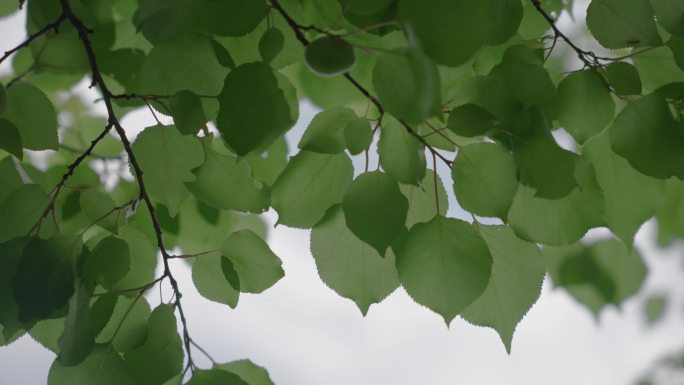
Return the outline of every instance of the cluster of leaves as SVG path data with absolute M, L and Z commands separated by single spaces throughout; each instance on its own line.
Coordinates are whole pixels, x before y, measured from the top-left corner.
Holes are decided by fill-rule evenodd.
M 555 19 L 573 4 L 559 0 L 96 0 L 26 0 L 28 39 L 0 59 L 12 59 L 13 76 L 0 86 L 0 259 L 0 343 L 8 344 L 27 332 L 58 355 L 49 374 L 48 384 L 180 384 L 190 373 L 190 384 L 270 384 L 267 373 L 247 360 L 200 369 L 192 361 L 192 351 L 205 352 L 192 341 L 169 260 L 180 257 L 192 263 L 193 283 L 204 297 L 236 308 L 240 293 L 263 293 L 284 275 L 280 261 L 263 239 L 266 231 L 258 214 L 274 208 L 280 225 L 311 230 L 311 249 L 322 280 L 340 295 L 354 301 L 363 314 L 401 285 L 413 299 L 451 322 L 457 315 L 474 324 L 495 328 L 509 352 L 515 327 L 539 296 L 545 273 L 595 313 L 636 293 L 646 273 L 632 240 L 642 223 L 656 215 L 663 244 L 684 234 L 684 5 L 681 0 L 592 0 L 585 20 L 592 34 L 605 48 L 622 50 L 608 58 L 580 48 L 556 27 Z M 322 108 L 299 139 L 299 152 L 288 159 L 284 135 L 298 119 L 298 101 L 306 97 Z M 120 118 L 142 106 L 175 122 L 146 127 L 131 144 Z M 85 76 L 98 91 L 107 116 L 96 116 L 73 89 Z M 174 297 L 151 310 L 143 292 L 168 280 Z M 616 237 L 589 244 L 580 243 L 587 230 L 606 226 Z M 472 223 L 447 217 L 449 196 L 474 217 Z M 568 70 L 552 52 L 557 47 L 577 56 L 582 67 Z M 36 168 L 23 149 L 47 152 L 47 168 Z M 565 130 L 574 142 L 561 148 L 553 134 Z M 378 169 L 369 171 L 369 152 L 378 153 Z M 443 183 L 439 167 L 449 168 L 452 181 Z M 164 265 L 162 276 L 153 276 L 158 259 Z M 176 313 L 182 326 L 181 336 L 176 333 Z

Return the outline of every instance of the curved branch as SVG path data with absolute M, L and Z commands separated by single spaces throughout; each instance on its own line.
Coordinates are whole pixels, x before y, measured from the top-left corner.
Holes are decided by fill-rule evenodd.
M 170 257 L 164 244 L 163 233 L 155 208 L 147 192 L 143 176 L 143 172 L 134 153 L 130 142 L 114 111 L 111 92 L 108 88 L 101 73 L 91 41 L 88 35 L 92 32 L 76 15 L 69 4 L 69 0 L 60 0 L 64 15 L 76 30 L 81 41 L 90 65 L 92 74 L 92 81 L 91 86 L 97 86 L 100 90 L 108 113 L 109 125 L 113 126 L 120 138 L 130 162 L 140 190 L 139 196 L 145 203 L 149 212 L 154 230 L 158 248 L 161 252 L 164 268 L 163 277 L 168 277 L 175 295 L 175 306 L 178 310 L 185 336 L 189 336 L 186 318 L 180 301 L 182 296 L 177 283 L 170 269 L 168 261 Z M 185 337 L 185 346 L 188 356 L 188 365 L 194 367 L 189 340 Z
M 47 25 L 38 31 L 28 37 L 26 40 L 15 47 L 5 52 L 1 58 L 0 56 L 0 64 L 3 62 L 13 54 L 21 49 L 29 46 L 31 42 L 53 29 L 57 33 L 59 26 L 66 20 L 66 16 L 63 12 L 55 21 Z

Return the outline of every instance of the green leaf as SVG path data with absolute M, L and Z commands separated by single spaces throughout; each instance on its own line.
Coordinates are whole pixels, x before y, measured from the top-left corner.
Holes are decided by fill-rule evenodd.
M 634 101 L 630 101 L 615 119 L 609 132 L 612 147 L 615 152 L 629 161 L 632 167 L 644 174 L 661 179 L 666 179 L 674 175 L 684 180 L 684 140 L 677 123 L 674 119 L 665 100 L 659 94 L 651 94 Z
M 232 286 L 222 268 L 221 263 L 222 256 L 217 254 L 210 254 L 198 257 L 193 263 L 192 268 L 192 280 L 199 293 L 204 297 L 210 300 L 230 306 L 232 308 L 236 308 L 240 291 Z
M 578 240 L 591 228 L 605 225 L 604 212 L 605 202 L 600 189 L 596 182 L 594 172 L 589 163 L 578 159 L 575 174 L 579 187 L 566 196 L 561 198 L 552 200 L 536 197 L 533 189 L 520 185 L 508 215 L 508 222 L 519 237 L 532 242 L 555 246 L 566 245 Z
M 56 113 L 53 104 L 42 91 L 34 86 L 27 83 L 18 83 L 11 87 L 7 92 L 7 105 L 3 118 L 14 124 L 18 130 L 21 137 L 21 142 L 24 148 L 35 150 L 44 150 L 49 149 L 56 150 L 58 146 Z
M 607 239 L 588 246 L 577 244 L 560 248 L 544 248 L 543 252 L 549 273 L 555 285 L 564 287 L 570 294 L 596 314 L 608 304 L 618 305 L 639 290 L 646 275 L 646 269 L 641 257 L 636 250 L 628 251 L 626 246 L 621 242 L 615 239 Z
M 233 233 L 227 238 L 221 249 L 222 254 L 230 260 L 239 278 L 241 292 L 256 293 L 260 293 L 272 286 L 285 275 L 281 266 L 282 262 L 271 250 L 262 238 L 250 230 L 241 230 Z
M 589 29 L 594 37 L 606 48 L 615 49 L 630 47 L 656 46 L 660 44 L 661 40 L 657 32 L 652 9 L 649 0 L 634 0 L 627 2 L 619 0 L 592 0 L 587 10 L 586 22 Z
M 60 364 L 58 360 L 55 360 L 50 368 L 47 381 L 48 385 L 60 385 L 64 384 L 79 385 L 129 385 L 133 383 L 132 379 L 120 356 L 112 349 L 107 345 L 96 345 L 88 357 L 77 366 L 69 367 L 65 367 Z
M 497 121 L 495 116 L 488 111 L 474 104 L 469 103 L 453 108 L 450 113 L 447 122 L 447 128 L 454 132 L 455 134 L 466 137 L 472 137 L 486 135 L 488 131 L 494 127 Z
M 489 98 L 497 97 L 503 99 L 498 103 L 505 102 L 507 98 L 519 102 L 513 105 L 513 108 L 519 108 L 520 102 L 525 108 L 540 107 L 543 111 L 546 117 L 550 119 L 555 117 L 557 105 L 557 92 L 548 72 L 541 64 L 532 64 L 513 55 L 505 55 L 504 60 L 499 64 L 493 68 L 488 77 L 499 83 L 504 89 L 500 91 L 494 91 L 494 96 L 490 96 Z M 509 54 L 517 47 L 513 46 L 505 53 Z M 505 96 L 498 96 L 503 92 Z M 509 104 L 508 108 L 512 108 Z
M 216 367 L 238 375 L 241 379 L 250 385 L 274 385 L 267 371 L 262 367 L 253 363 L 253 362 L 247 359 L 240 360 L 234 361 L 228 363 L 215 365 Z
M 189 193 L 184 184 L 195 180 L 195 175 L 190 171 L 205 162 L 201 144 L 197 138 L 182 135 L 174 126 L 167 126 L 157 125 L 146 128 L 137 138 L 132 146 L 144 175 L 145 184 L 150 196 L 167 207 L 171 215 L 175 216 L 181 205 L 187 198 Z
M 649 219 L 662 204 L 665 194 L 665 182 L 642 174 L 633 169 L 625 159 L 616 155 L 610 147 L 608 135 L 604 133 L 586 142 L 582 149 L 583 155 L 592 162 L 596 175 L 598 184 L 603 192 L 605 199 L 605 218 L 606 222 L 613 232 L 631 249 L 634 236 L 642 223 Z
M 49 318 L 35 323 L 28 332 L 31 338 L 53 353 L 58 354 L 60 350 L 58 340 L 62 333 L 63 335 L 65 324 L 65 317 L 59 318 Z M 66 313 L 66 306 L 64 309 L 60 309 L 59 313 Z M 59 314 L 63 316 L 65 314 Z
M 90 310 L 90 327 L 94 338 L 102 332 L 111 319 L 114 313 L 114 310 L 119 300 L 119 296 L 115 294 L 105 294 L 99 296 L 93 303 Z
M 238 375 L 222 369 L 211 369 L 207 370 L 199 370 L 195 371 L 191 379 L 187 384 L 190 385 L 251 385 L 242 380 Z
M 684 70 L 684 38 L 673 36 L 668 41 L 666 45 L 670 50 L 675 63 L 678 67 L 679 70 Z M 678 72 L 681 78 L 681 71 Z
M 125 276 L 112 285 L 111 290 L 122 290 L 142 286 L 153 280 L 155 268 L 157 264 L 157 252 L 156 245 L 152 244 L 145 234 L 131 226 L 127 226 L 119 230 L 118 235 L 128 245 L 130 252 L 130 267 Z M 140 207 L 141 210 L 146 210 L 146 207 Z
M 345 128 L 348 123 L 356 119 L 356 115 L 350 108 L 344 107 L 337 107 L 335 108 L 326 110 L 316 114 L 302 136 L 298 146 L 302 150 L 331 154 L 339 153 L 345 150 Z
M 411 123 L 419 123 L 429 116 L 437 114 L 441 109 L 440 90 L 440 81 L 437 67 L 430 58 L 415 50 L 398 50 L 388 52 L 379 57 L 373 70 L 373 84 L 378 98 L 387 112 L 400 119 L 405 119 Z
M 170 111 L 174 121 L 175 125 L 182 134 L 187 135 L 195 135 L 201 128 L 205 127 L 207 120 L 203 112 L 201 101 L 197 95 L 190 91 L 178 91 L 170 100 Z
M 421 222 L 427 222 L 434 218 L 437 212 L 437 206 L 439 206 L 439 215 L 445 216 L 447 212 L 449 204 L 448 197 L 445 189 L 440 177 L 435 175 L 434 171 L 428 169 L 424 178 L 419 186 L 408 185 L 404 184 L 400 185 L 400 189 L 402 193 L 407 199 L 409 203 L 406 222 L 406 226 L 410 228 L 415 224 Z M 435 187 L 438 191 L 435 195 Z M 437 197 L 438 202 L 434 201 Z
M 142 346 L 124 354 L 124 363 L 132 378 L 141 384 L 160 385 L 182 371 L 183 365 L 183 352 L 181 340 L 176 330 L 176 319 L 170 305 L 161 304 L 150 315 L 148 323 L 148 331 L 147 338 Z
M 25 246 L 31 239 L 27 237 L 20 237 L 0 244 L 0 257 L 3 267 L 0 271 L 0 325 L 2 325 L 2 335 L 0 335 L 0 341 L 5 341 L 10 340 L 15 333 L 19 332 L 23 327 L 19 320 L 19 308 L 13 294 L 15 275 Z
M 269 28 L 264 32 L 259 41 L 258 47 L 261 58 L 265 63 L 269 63 L 283 50 L 285 38 L 282 32 L 277 28 Z
M 286 166 L 288 157 L 288 148 L 283 136 L 281 136 L 274 141 L 263 153 L 251 153 L 244 157 L 245 161 L 249 164 L 252 173 L 255 178 L 264 182 L 271 187 L 276 179 Z
M 620 95 L 641 95 L 642 87 L 640 76 L 636 68 L 630 63 L 619 61 L 609 64 L 606 68 L 606 74 L 608 81 L 613 89 Z
M 11 154 L 15 156 L 20 160 L 23 159 L 23 151 L 21 139 L 20 134 L 16 126 L 11 122 L 5 119 L 0 119 L 0 149 L 6 151 Z
M 12 157 L 6 157 L 0 160 L 0 180 L 2 180 L 2 184 L 0 184 L 0 211 L 5 219 L 5 212 L 1 210 L 4 200 L 16 190 L 20 188 L 23 184 L 22 178 L 18 172 Z M 2 235 L 0 235 L 0 239 L 3 239 Z M 3 227 L 0 223 L 0 229 Z M 0 234 L 2 234 L 2 230 L 0 230 Z
M 414 300 L 441 315 L 447 324 L 458 314 L 464 310 L 484 292 L 489 281 L 492 267 L 492 255 L 481 237 L 470 224 L 457 219 L 436 216 L 432 221 L 414 225 L 397 248 L 396 263 L 400 281 L 407 292 Z
M 653 8 L 658 23 L 669 33 L 680 37 L 684 37 L 684 3 L 680 0 L 650 0 L 650 3 Z
M 14 278 L 14 296 L 17 302 L 19 310 L 19 320 L 25 323 L 48 318 L 54 311 L 63 307 L 72 295 L 74 291 L 74 267 L 83 245 L 78 237 L 65 235 L 52 238 L 47 240 L 37 239 L 32 239 L 25 247 Z
M 287 100 L 272 70 L 264 63 L 256 62 L 241 65 L 231 71 L 225 79 L 224 88 L 218 98 L 220 105 L 220 110 L 216 121 L 217 127 L 226 143 L 232 147 L 238 155 L 244 155 L 255 150 L 262 150 L 267 147 L 279 136 L 285 133 L 294 123 Z M 249 126 L 249 130 L 244 129 Z
M 59 362 L 62 366 L 69 367 L 77 365 L 82 362 L 92 352 L 95 342 L 95 336 L 91 326 L 90 303 L 90 294 L 83 283 L 78 283 L 75 291 L 69 302 L 69 310 L 66 319 L 63 332 L 58 340 L 60 351 L 58 358 Z
M 305 50 L 305 61 L 309 68 L 315 73 L 321 76 L 337 76 L 349 72 L 354 66 L 356 62 L 356 56 L 354 52 L 354 48 L 342 38 L 326 35 L 315 40 L 308 44 Z
M 466 309 L 461 315 L 466 321 L 479 325 L 491 327 L 497 331 L 509 354 L 511 350 L 511 343 L 516 326 L 540 296 L 542 285 L 546 271 L 541 252 L 536 245 L 520 240 L 509 227 L 499 226 L 480 226 L 479 229 L 492 255 L 493 260 L 491 278 L 483 294 L 470 305 Z
M 372 142 L 373 138 L 373 132 L 371 128 L 370 123 L 365 117 L 359 117 L 349 121 L 344 129 L 344 138 L 346 147 L 352 155 L 356 155 L 368 149 Z
M 143 344 L 146 338 L 148 329 L 147 324 L 151 312 L 149 304 L 145 298 L 136 299 L 132 298 L 131 299 L 120 297 L 116 304 L 109 320 L 96 339 L 97 344 L 104 343 L 111 344 L 111 350 L 121 353 L 131 350 Z
M 303 151 L 291 158 L 287 166 L 277 179 L 272 188 L 272 206 L 278 214 L 278 223 L 297 228 L 311 228 L 322 218 L 329 207 L 340 202 L 353 178 L 353 166 L 348 156 L 343 153 L 332 155 Z
M 490 30 L 490 21 L 489 2 L 485 1 L 451 0 L 401 0 L 399 4 L 398 17 L 406 26 L 405 28 L 415 33 L 427 54 L 440 64 L 451 66 L 461 65 L 471 58 L 482 45 L 487 37 Z
M 153 42 L 165 41 L 173 39 L 186 32 L 193 31 L 204 31 L 223 36 L 242 36 L 253 30 L 266 15 L 268 10 L 266 2 L 259 0 L 224 0 L 220 1 L 200 0 L 142 0 L 133 17 L 133 21 L 138 29 L 142 30 L 146 38 Z
M 504 43 L 516 34 L 522 20 L 523 14 L 523 9 L 522 2 L 517 0 L 488 0 L 489 27 L 484 40 L 485 44 L 490 45 L 498 45 Z
M 370 15 L 375 14 L 383 10 L 389 6 L 395 0 L 339 0 L 342 4 L 344 8 L 356 13 L 364 15 Z
M 563 79 L 558 86 L 558 121 L 576 140 L 580 144 L 599 133 L 611 122 L 614 115 L 615 105 L 603 78 L 595 70 L 584 70 L 571 74 Z
M 575 170 L 575 160 L 577 156 L 573 153 L 562 148 L 557 144 L 539 111 L 535 109 L 530 116 L 530 132 L 512 139 L 514 157 L 518 168 L 520 183 L 533 188 L 537 197 L 551 199 L 557 199 L 567 196 L 578 184 L 573 174 Z
M 376 171 L 361 174 L 352 182 L 343 199 L 343 209 L 347 226 L 357 237 L 377 250 L 384 257 L 387 248 L 404 229 L 408 207 L 408 202 L 406 198 L 401 192 L 396 181 L 387 174 Z
M 108 230 L 113 231 L 119 225 L 124 223 L 123 213 L 117 213 L 115 210 L 115 202 L 107 194 L 91 189 L 87 189 L 80 192 L 79 201 L 80 207 L 87 218 L 94 224 L 96 224 Z M 119 221 L 117 223 L 117 216 L 119 217 Z
M 480 216 L 506 218 L 518 188 L 517 172 L 513 155 L 500 144 L 492 143 L 476 143 L 460 148 L 452 166 L 452 176 L 456 197 L 461 207 L 468 211 Z
M 422 144 L 414 137 L 399 123 L 395 121 L 391 121 L 382 127 L 378 144 L 379 161 L 383 169 L 398 182 L 408 184 L 418 185 L 425 175 L 426 165 L 425 154 L 425 150 Z
M 268 188 L 253 178 L 248 163 L 233 156 L 221 154 L 212 149 L 211 140 L 203 140 L 204 152 L 204 163 L 198 168 L 192 171 L 196 177 L 193 182 L 186 183 L 186 187 L 197 197 L 212 207 L 220 209 L 259 213 L 268 208 L 270 199 L 270 194 Z
M 665 196 L 655 215 L 658 222 L 658 243 L 663 246 L 667 245 L 674 240 L 684 237 L 684 182 L 677 179 L 671 179 L 666 182 Z
M 113 235 L 110 235 L 99 242 L 86 258 L 82 266 L 83 277 L 88 282 L 100 283 L 103 287 L 110 289 L 124 277 L 126 276 L 130 268 L 130 250 L 128 244 L 123 240 Z
M 363 315 L 367 314 L 370 305 L 380 302 L 395 290 L 399 286 L 394 255 L 390 250 L 383 258 L 375 249 L 359 239 L 348 229 L 343 211 L 339 205 L 331 208 L 326 215 L 313 229 L 311 235 L 311 252 L 314 257 L 320 278 L 325 284 L 341 296 L 353 300 Z
M 140 82 L 140 88 L 143 93 L 162 95 L 173 95 L 178 92 L 187 90 L 199 95 L 215 96 L 219 94 L 223 80 L 229 71 L 219 63 L 210 39 L 196 34 L 186 34 L 165 43 L 156 44 L 152 50 L 147 54 L 141 67 L 139 76 Z M 216 108 L 216 103 L 212 100 L 213 104 L 212 108 L 205 107 L 210 117 L 215 116 Z
M 6 88 L 2 82 L 0 82 L 0 116 L 1 118 L 6 109 L 7 105 L 7 92 Z

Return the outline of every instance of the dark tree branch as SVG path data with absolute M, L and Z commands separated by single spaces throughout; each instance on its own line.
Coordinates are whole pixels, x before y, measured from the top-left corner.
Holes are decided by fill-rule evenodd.
M 31 42 L 50 31 L 51 30 L 57 31 L 62 22 L 66 20 L 66 16 L 63 12 L 55 21 L 47 25 L 38 31 L 28 37 L 25 41 L 13 48 L 7 51 L 5 51 L 4 55 L 0 59 L 0 63 L 4 62 L 8 58 L 13 54 L 21 49 L 29 46 Z
M 114 111 L 111 93 L 103 79 L 91 41 L 88 35 L 92 32 L 76 15 L 69 4 L 69 0 L 60 0 L 64 15 L 76 30 L 81 41 L 90 65 L 92 74 L 92 81 L 91 86 L 97 86 L 100 90 L 108 113 L 109 125 L 113 126 L 120 138 L 130 162 L 140 190 L 139 196 L 145 203 L 149 212 L 155 233 L 158 248 L 161 252 L 164 268 L 163 277 L 168 277 L 175 295 L 174 307 L 178 310 L 184 333 L 185 348 L 188 356 L 188 366 L 195 367 L 192 360 L 187 323 L 181 303 L 182 294 L 179 289 L 178 284 L 170 269 L 168 261 L 170 257 L 164 244 L 162 229 L 153 203 L 147 192 L 143 176 L 143 172 L 134 153 L 130 142 Z
M 287 13 L 278 0 L 271 0 L 272 5 L 283 17 L 295 34 L 295 36 L 305 48 L 310 42 L 304 34 L 302 26 L 299 24 Z M 371 101 L 380 114 L 379 122 L 384 114 L 384 109 L 380 101 L 373 95 L 350 74 L 346 72 L 343 76 L 362 94 Z M 422 136 L 418 134 L 416 130 L 404 120 L 398 119 L 404 128 L 414 137 L 420 142 L 434 155 L 450 166 L 452 162 L 445 157 L 432 147 L 427 142 Z

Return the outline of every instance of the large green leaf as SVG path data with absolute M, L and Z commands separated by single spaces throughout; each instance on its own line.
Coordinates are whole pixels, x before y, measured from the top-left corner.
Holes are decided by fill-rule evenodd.
M 42 150 L 51 149 L 55 150 L 58 148 L 57 127 L 57 122 L 55 109 L 52 103 L 42 91 L 33 85 L 26 83 L 18 83 L 10 88 L 7 92 L 7 105 L 3 117 L 15 125 L 19 132 L 22 144 L 25 148 L 33 150 Z
M 291 159 L 287 166 L 277 179 L 272 188 L 272 206 L 278 214 L 278 223 L 297 228 L 311 228 L 322 218 L 329 207 L 341 201 L 353 177 L 353 166 L 348 156 L 343 153 L 333 155 L 302 151 Z
M 555 285 L 564 287 L 570 294 L 596 314 L 606 305 L 613 304 L 619 306 L 621 302 L 638 291 L 646 275 L 646 268 L 637 250 L 628 251 L 623 243 L 615 239 L 607 239 L 588 246 L 577 244 L 559 248 L 545 248 L 543 252 L 549 273 Z
M 439 64 L 457 66 L 462 64 L 472 57 L 484 42 L 490 30 L 490 22 L 489 2 L 485 1 L 451 0 L 401 0 L 399 4 L 399 16 L 405 27 L 416 35 L 428 55 L 435 59 Z
M 0 119 L 0 150 L 6 151 L 21 160 L 23 157 L 23 147 L 19 131 L 15 125 L 11 122 L 5 119 Z
M 479 230 L 487 245 L 492 255 L 493 260 L 491 277 L 484 293 L 470 305 L 466 309 L 461 315 L 466 321 L 479 325 L 495 328 L 510 355 L 511 343 L 516 326 L 539 297 L 546 270 L 541 253 L 536 245 L 520 240 L 509 228 L 502 226 L 480 226 Z
M 201 128 L 205 127 L 207 120 L 204 114 L 200 98 L 191 91 L 184 90 L 178 92 L 170 99 L 169 104 L 170 113 L 173 117 L 175 125 L 182 134 L 187 135 L 195 135 Z
M 657 32 L 652 8 L 649 0 L 632 0 L 628 2 L 617 0 L 592 0 L 587 10 L 586 22 L 592 34 L 604 47 L 614 49 L 632 47 L 654 46 L 660 44 L 661 40 Z
M 265 210 L 269 205 L 270 193 L 267 187 L 252 177 L 250 168 L 246 161 L 229 155 L 223 155 L 214 150 L 210 140 L 203 140 L 204 154 L 204 163 L 198 168 L 194 170 L 195 180 L 191 182 L 187 182 L 186 186 L 195 196 L 214 208 L 259 213 Z
M 556 199 L 566 196 L 578 185 L 574 176 L 576 155 L 560 147 L 551 134 L 539 111 L 535 110 L 530 115 L 530 128 L 531 132 L 516 136 L 512 139 L 513 151 L 518 170 L 518 175 L 521 183 L 536 190 L 536 196 L 549 199 Z
M 190 385 L 251 385 L 241 379 L 238 375 L 222 369 L 211 369 L 207 370 L 198 370 L 194 372 L 192 378 L 187 384 Z
M 331 208 L 326 215 L 313 229 L 311 235 L 311 248 L 321 280 L 338 294 L 355 302 L 363 315 L 367 314 L 370 305 L 380 302 L 395 290 L 399 285 L 395 264 L 394 254 L 390 251 L 383 258 L 375 249 L 359 239 L 348 229 L 342 208 L 338 205 Z
M 347 226 L 357 237 L 377 250 L 384 257 L 387 248 L 404 229 L 408 207 L 408 202 L 405 196 L 401 193 L 398 183 L 385 173 L 376 171 L 359 175 L 352 183 L 343 198 L 343 209 Z
M 418 123 L 430 116 L 440 112 L 440 81 L 437 67 L 430 58 L 415 50 L 397 50 L 386 53 L 379 57 L 373 70 L 373 85 L 384 108 L 394 116 L 412 123 Z
M 239 288 L 241 292 L 256 293 L 260 293 L 272 286 L 285 274 L 281 266 L 282 262 L 272 251 L 263 239 L 250 230 L 241 230 L 233 233 L 227 238 L 221 249 L 222 254 L 230 260 L 239 278 Z
M 616 155 L 610 147 L 608 135 L 604 133 L 586 142 L 582 149 L 583 155 L 590 160 L 595 170 L 598 184 L 603 192 L 605 199 L 605 218 L 606 222 L 613 232 L 630 248 L 635 234 L 643 222 L 650 218 L 662 203 L 665 193 L 665 182 L 642 174 L 633 169 L 625 159 Z
M 253 30 L 266 15 L 268 10 L 265 0 L 224 0 L 220 1 L 202 0 L 142 0 L 139 5 L 133 17 L 136 27 L 142 31 L 146 38 L 154 42 L 171 40 L 186 32 L 193 31 L 204 31 L 223 36 L 239 36 L 244 35 Z
M 2 325 L 2 335 L 0 335 L 0 341 L 6 341 L 10 339 L 24 327 L 19 320 L 19 308 L 13 293 L 15 275 L 25 246 L 31 239 L 27 237 L 20 237 L 0 244 L 0 257 L 3 267 L 0 271 L 0 325 Z
M 379 161 L 383 169 L 399 183 L 418 185 L 425 175 L 426 169 L 425 149 L 422 144 L 399 123 L 395 121 L 391 121 L 382 127 L 378 147 Z
M 283 91 L 279 86 L 278 80 L 270 67 L 264 63 L 256 62 L 241 65 L 230 72 L 225 79 L 223 90 L 218 97 L 220 108 L 216 123 L 224 141 L 234 149 L 238 155 L 245 155 L 252 151 L 265 149 L 279 136 L 283 134 L 293 125 L 294 121 L 290 111 L 290 107 Z
M 132 147 L 138 159 L 139 164 L 144 174 L 145 185 L 151 197 L 163 204 L 168 208 L 171 215 L 175 216 L 181 205 L 190 194 L 183 183 L 195 180 L 195 175 L 190 171 L 203 163 L 204 157 L 201 144 L 198 139 L 190 136 L 184 136 L 173 126 L 156 125 L 146 128 L 137 138 Z
M 7 196 L 0 206 L 0 215 L 3 219 L 0 222 L 0 241 L 4 242 L 18 236 L 23 236 L 28 234 L 38 223 L 50 199 L 40 186 L 35 184 L 22 185 Z
M 484 42 L 489 45 L 498 45 L 504 43 L 516 34 L 522 20 L 523 14 L 523 9 L 522 2 L 518 0 L 489 0 L 488 12 L 490 17 L 489 22 L 489 28 L 485 37 Z
M 234 361 L 224 364 L 218 364 L 216 367 L 238 375 L 241 379 L 251 385 L 274 385 L 266 369 L 258 365 L 247 359 L 240 360 Z
M 195 34 L 186 34 L 167 42 L 155 45 L 145 58 L 139 73 L 141 91 L 145 93 L 164 95 L 173 95 L 177 92 L 187 90 L 199 95 L 216 96 L 221 91 L 223 79 L 229 71 L 218 62 L 210 38 Z M 209 112 L 213 112 L 210 117 L 215 116 L 216 103 Z
M 421 222 L 427 222 L 434 218 L 437 214 L 445 216 L 449 208 L 449 203 L 447 193 L 440 177 L 434 173 L 434 171 L 428 169 L 425 176 L 422 181 L 418 186 L 404 184 L 400 185 L 400 189 L 407 199 L 409 203 L 406 220 L 406 225 L 409 229 L 415 224 Z
M 150 307 L 146 299 L 142 298 L 136 300 L 135 298 L 129 299 L 120 297 L 117 302 L 114 308 L 110 319 L 96 338 L 97 344 L 111 344 L 110 349 L 120 353 L 129 351 L 143 344 L 146 338 L 148 329 L 147 324 L 151 312 Z
M 344 138 L 346 147 L 352 155 L 358 154 L 369 148 L 373 139 L 373 132 L 371 128 L 370 123 L 365 117 L 358 117 L 348 122 L 344 129 Z
M 632 167 L 644 174 L 661 179 L 666 179 L 674 175 L 684 180 L 684 138 L 665 100 L 659 95 L 654 93 L 628 103 L 626 107 L 616 117 L 610 130 L 610 140 L 613 150 L 619 155 L 628 160 Z
M 484 292 L 490 279 L 492 264 L 492 256 L 482 238 L 470 224 L 457 219 L 436 216 L 431 222 L 415 224 L 400 243 L 396 255 L 396 263 L 400 281 L 407 292 L 414 300 L 441 315 L 447 324 L 458 314 L 464 310 Z
M 302 150 L 324 153 L 333 154 L 344 151 L 346 145 L 345 138 L 345 128 L 349 122 L 356 119 L 356 115 L 350 108 L 344 107 L 336 107 L 338 108 L 329 109 L 316 114 L 302 136 L 298 146 Z
M 595 70 L 585 70 L 575 72 L 564 78 L 560 83 L 558 89 L 558 119 L 560 123 L 575 139 L 579 144 L 583 143 L 589 138 L 601 132 L 611 121 L 613 117 L 615 106 L 604 80 Z
M 192 280 L 199 293 L 204 297 L 210 300 L 228 305 L 232 308 L 236 308 L 239 297 L 239 290 L 231 285 L 228 278 L 224 273 L 221 263 L 222 256 L 218 254 L 214 253 L 198 257 L 194 262 L 192 268 Z
M 78 237 L 65 235 L 47 239 L 32 239 L 25 247 L 14 278 L 14 296 L 17 301 L 20 321 L 26 323 L 36 320 L 46 319 L 56 310 L 62 308 L 67 302 L 74 292 L 74 267 L 83 245 Z
M 90 294 L 83 283 L 79 283 L 73 295 L 69 301 L 69 309 L 64 326 L 64 330 L 59 339 L 59 345 L 60 351 L 58 359 L 61 366 L 75 366 L 82 362 L 92 352 L 95 342 L 95 337 L 94 332 L 91 326 L 90 303 Z
M 353 47 L 343 39 L 335 36 L 323 36 L 313 41 L 307 45 L 305 52 L 305 60 L 310 69 L 317 74 L 323 76 L 337 76 L 350 71 L 356 63 L 356 58 Z
M 118 235 L 129 246 L 130 254 L 130 267 L 125 276 L 117 281 L 111 288 L 113 290 L 122 290 L 142 286 L 153 280 L 156 264 L 157 266 L 157 254 L 156 243 L 152 244 L 150 239 L 146 237 L 144 233 L 131 226 L 128 226 L 119 230 Z M 143 210 L 147 209 L 143 207 L 139 208 Z
M 650 4 L 652 5 L 658 23 L 670 33 L 684 38 L 684 3 L 680 0 L 650 0 Z
M 48 385 L 60 385 L 64 384 L 81 385 L 129 385 L 134 383 L 120 356 L 108 345 L 96 345 L 88 357 L 77 366 L 69 367 L 65 367 L 60 364 L 58 360 L 55 360 L 50 368 L 47 381 Z
M 147 337 L 143 345 L 124 354 L 124 364 L 131 376 L 140 384 L 160 385 L 182 371 L 183 366 L 183 352 L 181 340 L 176 329 L 176 319 L 172 309 L 169 305 L 161 304 L 150 314 Z
M 669 179 L 666 183 L 665 195 L 659 208 L 656 213 L 656 217 L 658 224 L 658 242 L 662 245 L 667 245 L 673 241 L 684 237 L 684 182 L 677 179 Z
M 575 172 L 579 187 L 566 196 L 562 198 L 552 200 L 536 197 L 533 189 L 523 186 L 519 187 L 508 215 L 508 222 L 518 236 L 528 241 L 550 245 L 566 245 L 578 240 L 591 228 L 605 225 L 604 213 L 605 203 L 601 190 L 597 184 L 594 172 L 590 164 L 583 160 L 579 160 Z
M 123 278 L 126 276 L 130 269 L 131 262 L 130 249 L 127 243 L 123 240 L 113 235 L 101 239 L 97 245 L 89 254 L 86 258 L 81 268 L 84 279 L 90 283 L 98 283 L 107 288 L 111 288 Z
M 637 95 L 641 94 L 642 88 L 641 80 L 637 69 L 633 65 L 626 62 L 618 61 L 612 63 L 606 67 L 606 75 L 611 87 L 620 95 Z
M 506 219 L 511 204 L 518 188 L 517 173 L 515 162 L 512 154 L 499 144 L 493 143 L 476 143 L 460 148 L 452 166 L 452 176 L 456 197 L 461 207 L 477 215 Z

